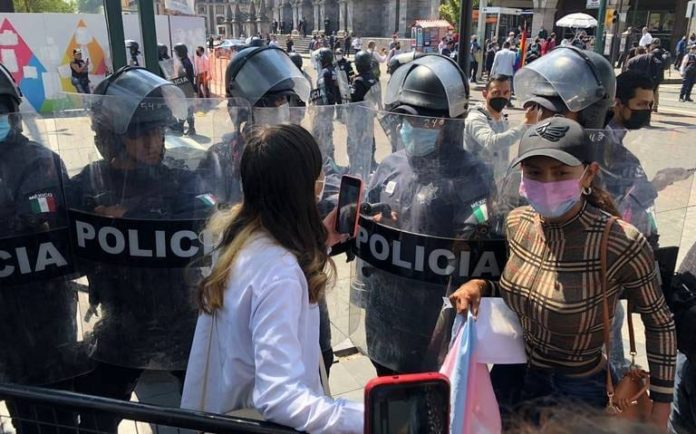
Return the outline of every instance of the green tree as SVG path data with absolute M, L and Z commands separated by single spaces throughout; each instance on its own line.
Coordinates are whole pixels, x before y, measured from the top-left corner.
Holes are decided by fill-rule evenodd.
M 73 2 L 69 0 L 13 0 L 15 9 L 15 12 L 28 12 L 32 13 L 49 12 L 55 12 L 70 13 L 75 12 L 75 6 Z
M 103 7 L 103 0 L 77 0 L 76 4 L 77 8 L 77 12 L 84 13 L 102 13 Z
M 455 29 L 459 30 L 460 0 L 446 0 L 440 5 L 439 9 L 440 17 L 444 19 L 453 24 Z M 473 0 L 473 9 L 475 10 L 479 8 L 479 0 Z

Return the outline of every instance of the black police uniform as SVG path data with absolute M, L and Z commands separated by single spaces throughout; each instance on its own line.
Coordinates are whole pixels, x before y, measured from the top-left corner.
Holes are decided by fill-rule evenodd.
M 488 167 L 465 150 L 453 150 L 449 153 L 413 160 L 402 150 L 388 156 L 381 162 L 367 190 L 366 199 L 369 203 L 385 203 L 398 213 L 394 226 L 401 231 L 437 237 L 474 239 L 481 228 L 473 213 L 492 196 L 493 175 Z M 427 356 L 432 334 L 442 307 L 442 297 L 446 290 L 445 285 L 434 285 L 400 277 L 363 263 L 358 265 L 359 278 L 365 284 L 367 296 L 366 316 L 367 346 L 380 375 L 438 370 L 437 361 Z
M 101 317 L 95 326 L 90 344 L 92 357 L 100 362 L 96 370 L 80 379 L 81 392 L 128 401 L 144 369 L 171 371 L 183 382 L 197 317 L 197 309 L 194 303 L 196 282 L 201 277 L 199 268 L 152 268 L 87 261 L 83 260 L 80 265 L 86 273 L 89 283 L 89 299 L 91 307 L 101 306 Z M 210 191 L 199 176 L 183 170 L 170 168 L 162 164 L 130 170 L 122 170 L 111 167 L 108 162 L 103 160 L 87 166 L 71 180 L 70 195 L 74 208 L 90 213 L 97 207 L 118 205 L 127 209 L 122 218 L 138 220 L 143 228 L 163 220 L 206 218 L 212 209 L 205 196 Z M 114 432 L 119 420 L 108 418 L 95 418 L 98 430 Z
M 15 129 L 0 145 L 0 250 L 5 254 L 17 255 L 11 245 L 23 246 L 29 243 L 18 241 L 23 237 L 31 238 L 47 231 L 54 231 L 52 244 L 63 258 L 58 265 L 55 256 L 44 271 L 53 272 L 53 277 L 42 276 L 35 266 L 37 257 L 29 257 L 30 271 L 20 280 L 11 281 L 21 273 L 13 259 L 3 256 L 4 263 L 0 270 L 0 314 L 2 318 L 0 325 L 0 381 L 69 390 L 73 389 L 73 378 L 89 369 L 87 354 L 77 340 L 78 334 L 76 321 L 77 293 L 68 280 L 72 269 L 72 259 L 69 254 L 66 210 L 62 185 L 67 179 L 62 161 L 56 154 L 40 144 L 29 140 Z M 44 432 L 59 423 L 68 427 L 75 424 L 74 415 L 59 410 L 41 407 L 17 399 L 5 401 L 16 428 L 21 433 Z M 43 421 L 49 425 L 44 426 L 34 425 L 32 421 Z

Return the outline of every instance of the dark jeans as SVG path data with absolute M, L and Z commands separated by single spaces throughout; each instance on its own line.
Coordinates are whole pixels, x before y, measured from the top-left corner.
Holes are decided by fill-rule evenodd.
M 674 399 L 672 405 L 672 412 L 670 416 L 669 424 L 670 432 L 681 434 L 688 434 L 696 432 L 696 366 L 687 359 L 681 352 L 678 356 L 675 385 Z
M 695 82 L 696 84 L 696 74 L 690 74 L 684 77 L 681 89 L 679 99 L 691 99 L 691 93 Z
M 94 371 L 76 379 L 76 392 L 126 401 L 130 400 L 131 396 L 144 369 L 130 368 L 103 363 L 99 363 Z M 80 413 L 80 428 L 89 432 L 117 433 L 121 418 L 108 413 Z M 170 371 L 180 382 L 180 388 L 183 389 L 185 371 Z
M 579 404 L 600 409 L 605 407 L 607 401 L 606 390 L 606 371 L 602 370 L 592 375 L 585 377 L 572 377 L 548 370 L 535 368 L 529 368 L 525 365 L 496 365 L 491 372 L 491 378 L 493 386 L 500 408 L 504 424 L 511 424 L 513 419 L 518 422 L 520 417 L 537 424 L 544 409 L 560 405 L 568 404 L 575 405 Z M 615 385 L 617 380 L 614 378 Z
M 78 93 L 89 94 L 90 94 L 89 80 L 87 79 L 81 79 L 74 77 L 71 80 L 71 82 L 75 88 Z
M 478 62 L 474 60 L 474 61 L 471 62 L 470 67 L 470 71 L 469 75 L 470 79 L 472 82 L 476 82 L 476 78 L 478 70 Z
M 17 399 L 7 399 L 6 404 L 8 411 L 17 434 L 65 434 L 77 432 L 77 413 L 69 409 L 52 406 L 39 405 L 27 400 Z M 74 381 L 72 379 L 40 386 L 46 388 L 71 391 L 74 389 Z

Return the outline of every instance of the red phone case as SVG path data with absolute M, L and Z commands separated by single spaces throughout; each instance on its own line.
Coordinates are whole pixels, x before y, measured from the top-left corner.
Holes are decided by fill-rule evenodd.
M 360 215 L 360 211 L 359 213 L 362 198 L 364 185 L 363 181 L 359 178 L 353 176 L 347 175 L 342 175 L 341 186 L 343 183 L 343 178 L 349 179 L 353 182 L 359 184 L 359 191 L 356 209 L 356 213 L 355 224 L 353 230 L 351 234 L 351 238 L 355 238 L 357 236 L 358 224 Z M 340 206 L 337 208 L 336 223 L 336 230 L 338 231 L 338 227 L 340 219 Z M 338 204 L 340 205 L 341 201 L 340 193 L 341 189 L 339 186 L 339 191 Z
M 372 427 L 370 423 L 371 419 L 371 409 L 373 401 L 373 395 L 375 391 L 384 386 L 403 385 L 408 385 L 422 383 L 442 382 L 446 384 L 448 392 L 450 383 L 448 377 L 438 372 L 421 373 L 401 375 L 378 377 L 374 378 L 367 383 L 365 387 L 365 391 L 364 406 L 365 410 L 364 415 L 364 421 L 365 434 L 372 434 Z M 446 410 L 448 417 L 450 411 L 449 406 Z M 449 395 L 446 400 L 449 402 Z

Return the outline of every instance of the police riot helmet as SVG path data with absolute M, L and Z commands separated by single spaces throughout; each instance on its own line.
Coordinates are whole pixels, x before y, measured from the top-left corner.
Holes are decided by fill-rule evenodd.
M 266 46 L 266 42 L 262 39 L 257 36 L 253 36 L 250 40 L 248 45 L 250 46 L 248 47 L 262 47 Z
M 142 67 L 124 66 L 101 82 L 94 90 L 95 97 L 91 106 L 92 129 L 96 132 L 95 143 L 99 151 L 105 159 L 111 159 L 123 150 L 122 136 L 127 135 L 136 136 L 151 129 L 168 125 L 175 119 L 184 119 L 187 115 L 187 102 L 184 94 L 177 86 Z
M 19 106 L 22 100 L 22 94 L 12 75 L 4 65 L 0 63 L 0 101 L 7 105 L 11 112 L 15 112 L 19 111 Z
M 456 118 L 463 116 L 466 112 L 468 104 L 469 92 L 468 80 L 458 65 L 450 58 L 435 54 L 429 54 L 414 60 L 402 66 L 390 77 L 385 98 L 385 105 L 389 111 L 403 105 L 410 106 L 423 115 Z
M 252 106 L 264 106 L 263 100 L 270 96 L 295 96 L 305 103 L 309 100 L 311 85 L 304 75 L 293 62 L 286 52 L 278 47 L 249 47 L 237 53 L 227 66 L 225 75 L 226 97 L 231 98 L 241 98 L 247 101 Z
M 139 55 L 140 53 L 139 48 L 139 44 L 137 41 L 133 40 L 126 40 L 125 43 L 126 48 L 129 50 L 130 54 L 135 55 Z
M 157 46 L 158 50 L 158 56 L 159 60 L 165 60 L 169 59 L 169 49 L 167 45 L 160 43 L 159 42 Z
M 387 66 L 387 72 L 392 75 L 399 67 L 425 55 L 425 53 L 414 51 L 412 52 L 403 53 L 395 55 L 391 58 Z
M 298 53 L 294 51 L 293 51 L 289 53 L 288 54 L 293 63 L 300 69 L 302 69 L 303 65 L 303 61 L 302 56 Z
M 319 49 L 317 54 L 319 62 L 321 66 L 322 67 L 326 67 L 332 64 L 333 64 L 334 58 L 333 53 L 330 48 L 324 47 L 320 49 Z
M 187 46 L 183 43 L 180 42 L 180 43 L 175 44 L 173 48 L 178 58 L 182 59 L 188 56 L 188 50 Z
M 614 72 L 610 63 L 602 55 L 586 50 L 581 50 L 571 46 L 558 48 L 520 69 L 515 76 L 515 90 L 520 100 L 527 101 L 535 97 L 559 98 L 570 112 L 580 113 L 579 122 L 586 128 L 603 128 L 608 110 L 613 106 L 616 88 L 616 81 Z
M 372 70 L 373 57 L 370 53 L 364 50 L 360 50 L 355 54 L 354 61 L 355 67 L 359 74 L 366 74 Z

